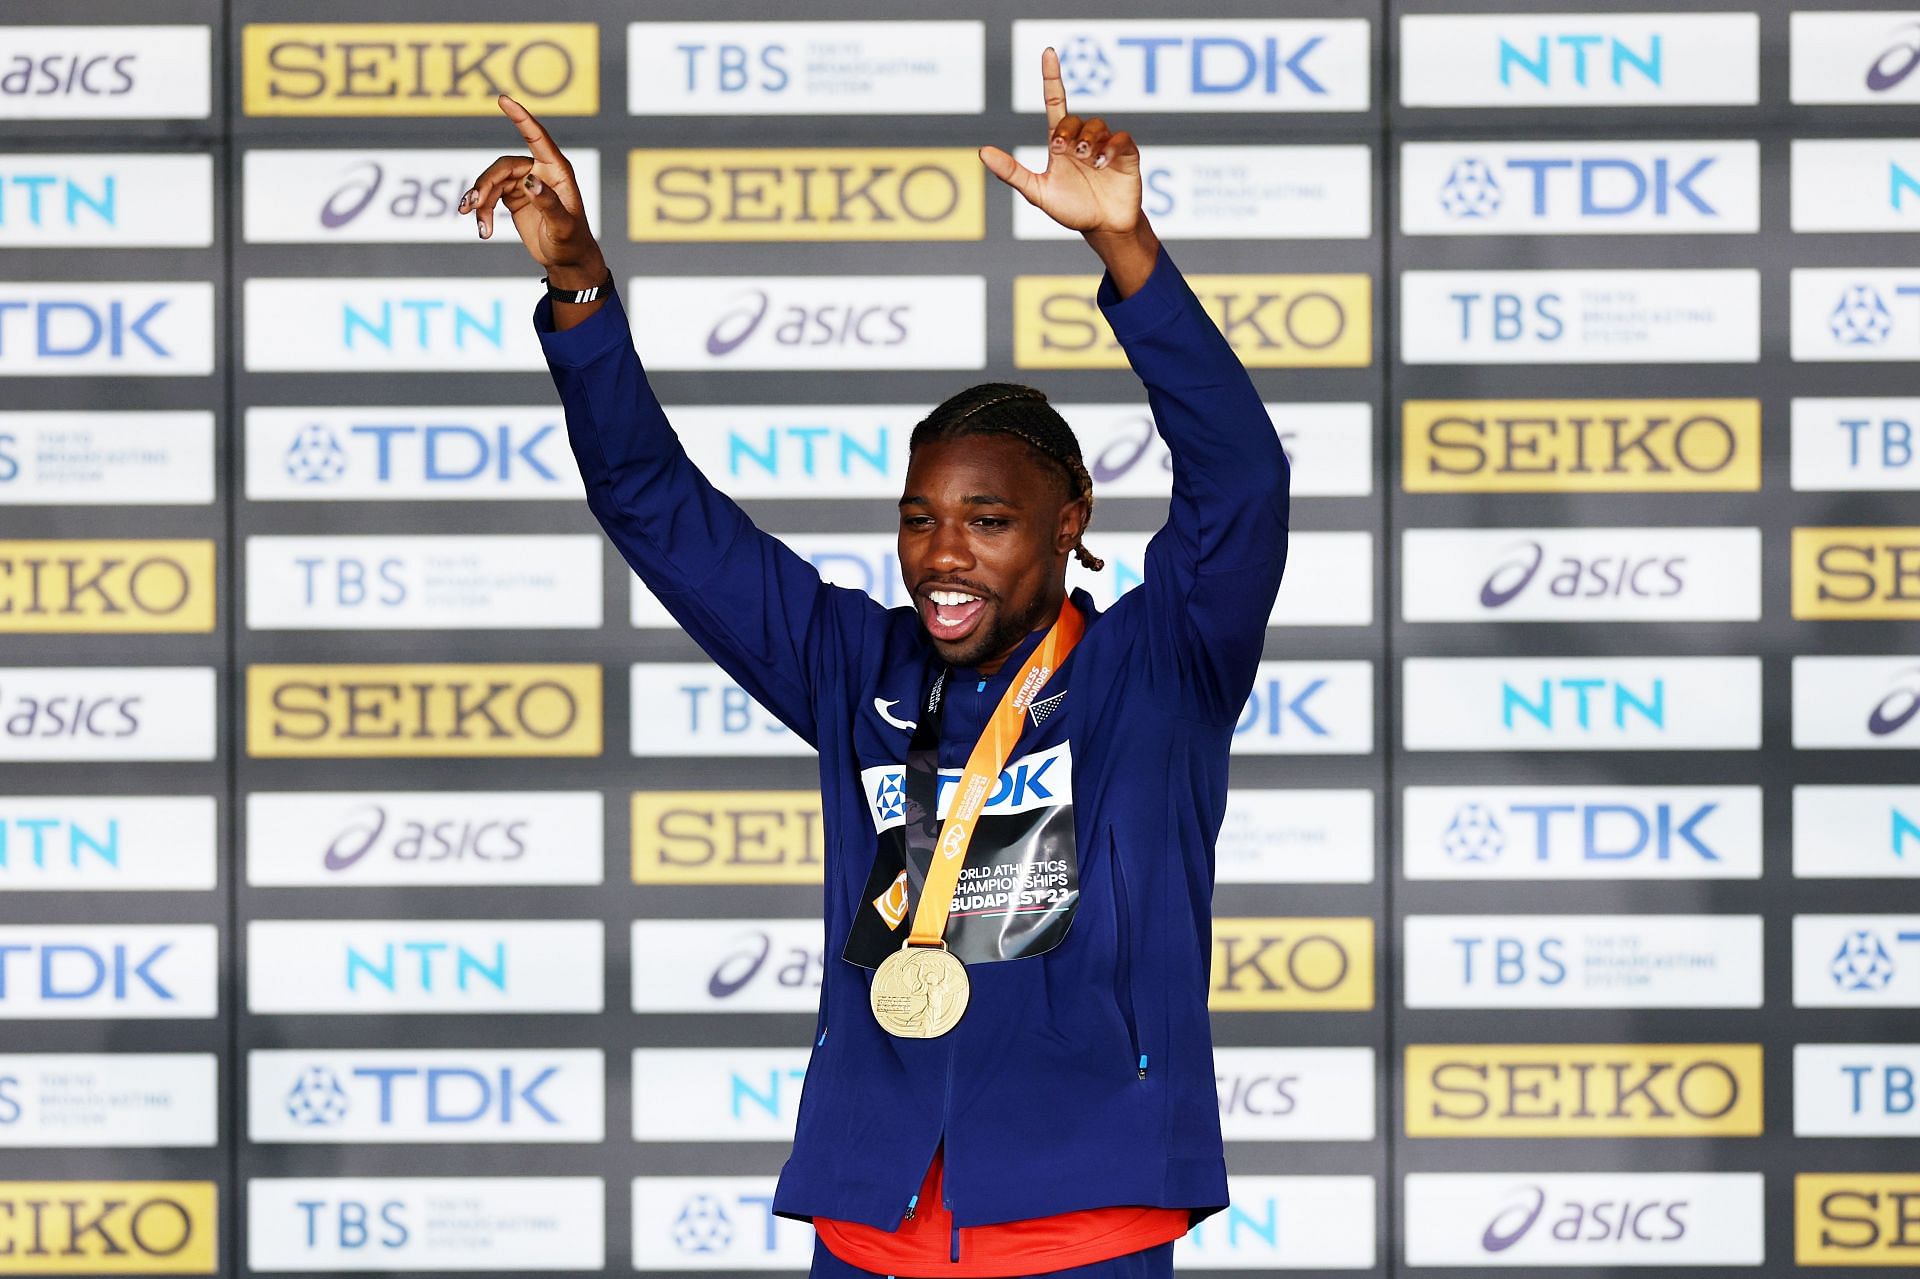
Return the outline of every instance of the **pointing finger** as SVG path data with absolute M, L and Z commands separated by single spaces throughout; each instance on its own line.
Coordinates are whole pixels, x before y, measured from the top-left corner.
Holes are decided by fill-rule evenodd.
M 505 115 L 514 123 L 534 160 L 541 163 L 562 165 L 566 163 L 561 153 L 541 123 L 517 101 L 503 93 L 497 98 L 497 103 Z
M 1056 51 L 1050 45 L 1042 52 L 1042 67 L 1043 95 L 1049 132 L 1053 130 L 1067 114 L 1066 95 L 1061 76 L 1061 69 Z

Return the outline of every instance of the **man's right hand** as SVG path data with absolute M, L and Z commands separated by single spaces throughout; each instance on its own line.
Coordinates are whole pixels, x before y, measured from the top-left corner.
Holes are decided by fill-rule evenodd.
M 504 114 L 515 124 L 527 146 L 528 156 L 502 156 L 483 172 L 457 206 L 458 214 L 475 213 L 480 238 L 491 238 L 496 204 L 504 202 L 525 248 L 546 272 L 553 287 L 581 290 L 603 282 L 609 274 L 605 259 L 587 224 L 583 201 L 571 166 L 540 122 L 515 100 L 503 93 L 496 101 Z M 556 328 L 570 328 L 600 307 L 600 300 L 580 305 L 555 304 Z

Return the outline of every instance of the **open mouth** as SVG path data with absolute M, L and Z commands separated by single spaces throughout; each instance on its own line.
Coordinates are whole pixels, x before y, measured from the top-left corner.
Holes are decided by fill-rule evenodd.
M 920 592 L 919 607 L 924 625 L 934 639 L 945 642 L 962 640 L 974 631 L 984 613 L 987 601 L 982 597 L 968 592 L 946 587 L 932 587 Z

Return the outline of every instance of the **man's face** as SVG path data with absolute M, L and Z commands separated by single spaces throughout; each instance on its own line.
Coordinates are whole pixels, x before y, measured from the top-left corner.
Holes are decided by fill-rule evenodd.
M 923 444 L 912 456 L 900 505 L 898 555 L 904 581 L 937 652 L 950 666 L 992 669 L 1049 615 L 1063 597 L 1066 561 L 1087 517 L 1084 501 L 1068 501 L 1063 477 L 1024 442 L 1008 435 L 986 433 Z

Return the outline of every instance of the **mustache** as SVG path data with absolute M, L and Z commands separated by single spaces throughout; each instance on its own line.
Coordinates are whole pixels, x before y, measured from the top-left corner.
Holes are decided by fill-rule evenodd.
M 913 588 L 914 595 L 918 596 L 926 591 L 946 587 L 960 588 L 975 594 L 990 602 L 1000 602 L 1000 594 L 985 585 L 967 579 L 955 577 L 943 577 L 935 579 L 924 579 Z

